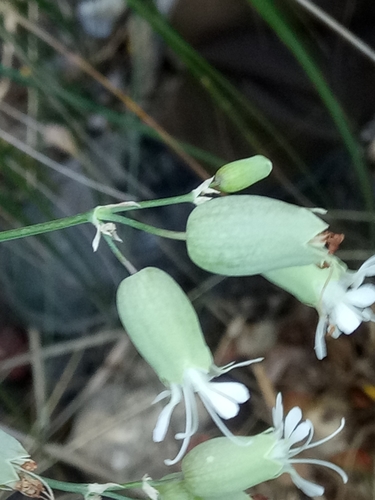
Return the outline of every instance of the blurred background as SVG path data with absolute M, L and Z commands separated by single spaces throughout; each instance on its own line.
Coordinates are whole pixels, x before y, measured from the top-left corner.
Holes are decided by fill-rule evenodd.
M 262 153 L 273 161 L 274 169 L 270 177 L 246 191 L 310 207 L 325 207 L 332 230 L 346 235 L 338 254 L 354 270 L 374 253 L 375 64 L 375 4 L 369 0 L 155 0 L 0 0 L 0 229 L 4 230 L 84 212 L 102 204 L 167 197 L 188 192 L 228 161 Z M 183 407 L 176 412 L 168 437 L 163 444 L 153 444 L 151 437 L 160 406 L 149 406 L 162 387 L 152 370 L 141 360 L 120 326 L 115 308 L 115 290 L 127 273 L 103 242 L 94 255 L 91 249 L 95 227 L 85 225 L 45 235 L 0 244 L 0 427 L 22 441 L 39 465 L 38 472 L 56 480 L 76 482 L 122 482 L 139 479 L 146 473 L 156 479 L 170 472 L 161 458 L 171 458 L 178 448 L 173 436 L 184 424 Z M 166 270 L 180 283 L 193 302 L 218 365 L 264 355 L 263 364 L 238 370 L 233 375 L 249 386 L 253 397 L 229 426 L 234 433 L 260 432 L 271 425 L 270 411 L 276 392 L 282 391 L 287 409 L 298 404 L 316 427 L 317 440 L 336 429 L 343 415 L 347 421 L 345 432 L 316 451 L 316 457 L 339 463 L 351 476 L 345 488 L 331 471 L 303 467 L 301 474 L 326 486 L 326 499 L 374 499 L 375 333 L 373 324 L 364 324 L 355 334 L 328 343 L 328 358 L 318 362 L 312 349 L 318 314 L 259 277 L 223 279 L 200 270 L 188 259 L 184 244 L 119 226 L 118 232 L 124 242 L 118 247 L 138 270 L 150 264 Z M 192 206 L 183 205 L 143 211 L 134 215 L 138 220 L 170 229 L 183 231 Z M 251 491 L 259 499 L 301 499 L 305 496 L 284 477 Z M 201 429 L 192 445 L 219 433 L 202 410 Z

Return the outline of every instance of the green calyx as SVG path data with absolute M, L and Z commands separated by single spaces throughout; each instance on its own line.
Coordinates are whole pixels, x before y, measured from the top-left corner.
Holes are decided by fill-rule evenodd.
M 269 453 L 275 447 L 275 438 L 272 433 L 266 432 L 253 437 L 236 438 L 244 441 L 242 446 L 225 437 L 216 438 L 201 444 L 188 453 L 182 462 L 182 470 L 186 488 L 195 495 L 206 497 L 224 496 L 232 492 L 239 492 L 276 477 L 282 473 L 283 463 L 268 458 Z
M 319 264 L 329 258 L 328 251 L 323 244 L 315 243 L 313 239 L 329 226 L 308 209 L 266 197 L 247 195 L 234 195 L 211 200 L 195 208 L 190 215 L 187 224 L 186 237 L 188 254 L 195 264 L 208 271 L 218 274 L 232 276 L 254 275 L 285 267 L 306 265 L 314 263 Z
M 273 283 L 287 291 L 293 295 L 300 301 L 305 304 L 319 309 L 319 305 L 325 288 L 330 281 L 337 281 L 347 270 L 347 266 L 338 258 L 332 256 L 329 267 L 321 268 L 314 264 L 304 266 L 292 267 L 274 270 L 263 274 L 263 276 Z
M 168 482 L 164 485 L 157 487 L 159 494 L 159 500 L 202 500 L 201 497 L 197 497 L 186 489 L 183 479 L 178 481 L 174 481 Z
M 196 312 L 186 295 L 178 284 L 165 272 L 153 267 L 148 267 L 123 280 L 119 286 L 117 293 L 117 307 L 119 316 L 124 327 L 137 349 L 144 358 L 152 367 L 164 383 L 173 383 L 182 384 L 185 370 L 189 368 L 201 369 L 207 373 L 213 363 L 212 356 L 205 342 Z
M 213 181 L 210 187 L 226 193 L 231 193 L 240 191 L 256 183 L 269 175 L 272 170 L 272 164 L 270 160 L 260 154 L 252 157 L 231 162 L 221 167 L 216 173 Z
M 190 492 L 187 488 L 184 480 L 175 481 L 167 482 L 163 485 L 156 488 L 158 490 L 159 496 L 158 500 L 253 500 L 247 494 L 241 491 L 231 492 L 227 494 L 205 497 L 197 496 Z

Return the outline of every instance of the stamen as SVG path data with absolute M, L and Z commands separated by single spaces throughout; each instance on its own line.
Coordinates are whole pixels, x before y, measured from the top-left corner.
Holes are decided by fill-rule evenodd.
M 251 365 L 251 364 L 263 361 L 264 357 L 260 357 L 253 360 L 249 360 L 241 362 L 236 363 L 234 361 L 222 367 L 214 367 L 214 371 L 215 375 L 216 376 L 227 373 L 228 372 L 236 368 L 247 366 Z
M 340 425 L 334 432 L 322 439 L 314 442 L 314 443 L 309 444 L 303 449 L 310 449 L 320 445 L 335 437 L 337 434 L 341 432 L 345 425 L 345 420 L 346 419 L 342 418 Z
M 330 462 L 322 460 L 316 459 L 290 459 L 289 458 L 288 463 L 302 463 L 307 464 L 318 465 L 329 468 L 330 469 L 338 473 L 341 477 L 344 483 L 347 483 L 348 479 L 348 477 L 346 473 L 338 466 Z

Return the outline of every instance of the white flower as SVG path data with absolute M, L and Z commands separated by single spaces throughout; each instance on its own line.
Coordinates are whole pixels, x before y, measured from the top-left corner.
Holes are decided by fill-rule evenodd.
M 344 420 L 335 432 L 323 439 L 312 443 L 314 431 L 312 423 L 308 420 L 302 422 L 302 413 L 299 407 L 294 407 L 286 416 L 284 421 L 282 398 L 280 393 L 276 400 L 276 405 L 273 411 L 273 427 L 255 436 L 236 436 L 238 444 L 224 437 L 215 438 L 200 444 L 191 450 L 184 458 L 182 462 L 182 469 L 185 486 L 192 494 L 203 498 L 208 497 L 215 498 L 226 494 L 226 498 L 233 498 L 234 493 L 244 491 L 263 482 L 277 478 L 284 473 L 289 473 L 296 486 L 309 496 L 321 496 L 324 492 L 324 488 L 301 477 L 293 467 L 298 463 L 305 463 L 327 467 L 337 472 L 346 484 L 348 476 L 341 468 L 327 461 L 310 458 L 294 458 L 297 454 L 325 443 L 339 433 L 344 425 Z
M 300 463 L 304 463 L 323 466 L 331 469 L 337 472 L 341 477 L 345 484 L 348 479 L 346 473 L 339 467 L 334 464 L 323 460 L 305 458 L 299 459 L 293 458 L 303 451 L 316 447 L 328 441 L 338 434 L 343 428 L 346 422 L 342 419 L 341 424 L 337 430 L 325 438 L 318 441 L 312 442 L 314 431 L 313 424 L 308 420 L 301 422 L 302 414 L 300 407 L 293 407 L 286 416 L 284 421 L 282 398 L 281 394 L 279 393 L 276 400 L 276 405 L 272 410 L 274 428 L 273 432 L 279 441 L 270 454 L 269 458 L 282 461 L 284 465 L 282 472 L 289 473 L 295 485 L 300 489 L 308 496 L 313 497 L 323 495 L 324 491 L 323 487 L 301 477 L 294 468 L 293 464 Z
M 343 333 L 347 335 L 353 333 L 360 325 L 362 321 L 375 321 L 375 315 L 369 307 L 375 302 L 375 286 L 370 284 L 362 284 L 366 277 L 375 276 L 375 255 L 369 259 L 355 272 L 347 270 L 347 266 L 337 257 L 332 256 L 328 267 L 319 267 L 313 264 L 306 266 L 298 266 L 274 270 L 262 274 L 269 280 L 291 293 L 302 302 L 317 309 L 319 318 L 315 339 L 315 349 L 318 359 L 323 359 L 326 355 L 326 349 L 325 338 L 326 334 L 334 338 L 338 338 Z
M 170 400 L 160 414 L 153 432 L 153 441 L 162 442 L 168 429 L 173 409 L 184 399 L 186 419 L 184 432 L 176 434 L 175 438 L 183 440 L 179 453 L 173 460 L 165 460 L 166 465 L 173 465 L 181 459 L 187 450 L 191 438 L 198 430 L 198 414 L 195 397 L 195 393 L 197 393 L 209 414 L 222 433 L 232 440 L 236 440 L 221 419 L 226 420 L 235 417 L 240 409 L 239 405 L 246 402 L 250 397 L 249 390 L 240 382 L 214 382 L 214 378 L 235 368 L 248 365 L 262 360 L 262 357 L 257 359 L 229 365 L 220 368 L 212 365 L 210 373 L 201 369 L 189 368 L 185 370 L 182 384 L 170 383 L 169 389 L 163 392 L 155 399 L 154 403 L 170 396 Z
M 176 439 L 182 440 L 181 448 L 174 460 L 165 460 L 166 464 L 171 465 L 179 461 L 186 451 L 191 437 L 198 429 L 198 415 L 194 393 L 198 394 L 211 417 L 222 432 L 236 441 L 222 421 L 233 417 L 238 413 L 240 404 L 248 400 L 250 396 L 248 389 L 240 382 L 216 382 L 214 378 L 229 371 L 235 367 L 248 365 L 261 359 L 232 364 L 219 368 L 214 365 L 212 354 L 205 341 L 197 315 L 187 296 L 176 282 L 166 273 L 160 269 L 148 267 L 123 280 L 117 291 L 117 308 L 122 324 L 139 352 L 154 370 L 167 389 L 158 396 L 154 402 L 170 397 L 169 401 L 160 414 L 153 432 L 153 440 L 160 443 L 167 433 L 173 409 L 183 400 L 186 408 L 186 419 L 184 431 L 176 435 Z
M 320 305 L 319 309 L 320 317 L 316 332 L 315 345 L 316 354 L 319 359 L 325 358 L 326 352 L 325 339 L 326 332 L 334 338 L 338 338 L 342 333 L 348 335 L 354 332 L 360 325 L 364 321 L 375 321 L 375 315 L 370 307 L 375 301 L 375 286 L 370 284 L 362 284 L 365 278 L 371 276 L 375 276 L 375 256 L 373 256 L 362 265 L 357 272 L 346 271 L 338 281 L 334 280 L 328 281 L 322 292 Z

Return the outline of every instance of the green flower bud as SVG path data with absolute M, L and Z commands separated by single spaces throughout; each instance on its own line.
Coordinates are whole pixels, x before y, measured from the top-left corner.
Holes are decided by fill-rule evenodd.
M 168 390 L 162 392 L 156 401 L 170 396 L 170 401 L 162 410 L 153 433 L 154 441 L 159 442 L 163 440 L 167 431 L 173 409 L 183 398 L 186 409 L 186 424 L 185 431 L 176 435 L 176 439 L 182 439 L 182 445 L 179 453 L 173 461 L 165 461 L 170 465 L 180 460 L 185 452 L 191 436 L 196 432 L 198 425 L 198 414 L 194 393 L 198 394 L 211 417 L 225 435 L 232 436 L 221 419 L 233 418 L 239 412 L 239 404 L 248 400 L 250 396 L 248 389 L 238 382 L 213 382 L 213 378 L 232 369 L 236 366 L 244 366 L 260 360 L 248 361 L 219 368 L 214 365 L 212 355 L 205 342 L 196 313 L 188 298 L 177 283 L 166 273 L 158 269 L 149 267 L 122 281 L 117 291 L 117 307 L 122 324 L 139 352 L 155 371 Z
M 214 177 L 211 187 L 227 193 L 233 193 L 244 189 L 256 183 L 269 175 L 272 169 L 272 164 L 270 160 L 260 154 L 252 157 L 231 162 L 219 168 Z
M 225 495 L 235 491 L 243 491 L 253 486 L 278 476 L 283 468 L 283 464 L 268 457 L 275 444 L 275 439 L 272 433 L 263 433 L 250 438 L 242 437 L 242 447 L 224 437 L 212 439 L 197 446 L 185 456 L 182 462 L 182 469 L 186 486 L 192 492 L 203 497 Z
M 315 263 L 320 264 L 330 257 L 322 239 L 316 237 L 327 228 L 327 224 L 315 215 L 311 210 L 266 197 L 246 195 L 235 195 L 222 198 L 214 199 L 196 207 L 189 216 L 186 233 L 188 253 L 193 262 L 202 268 L 213 273 L 231 276 L 252 275 L 290 266 L 300 266 Z

